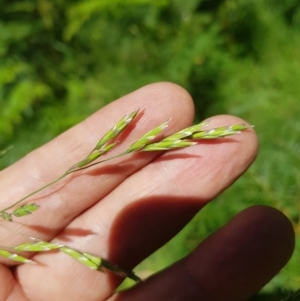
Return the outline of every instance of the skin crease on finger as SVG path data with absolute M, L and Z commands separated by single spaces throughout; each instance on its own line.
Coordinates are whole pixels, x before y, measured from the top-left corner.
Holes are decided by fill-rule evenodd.
M 43 198 L 40 215 L 33 214 L 29 222 L 38 225 L 51 225 L 40 232 L 35 230 L 42 239 L 50 239 L 57 233 L 63 230 L 58 238 L 66 243 L 65 237 L 69 237 L 73 233 L 72 239 L 67 240 L 68 245 L 105 257 L 122 266 L 131 268 L 178 232 L 183 225 L 208 201 L 222 191 L 244 172 L 254 159 L 257 149 L 257 142 L 252 129 L 234 138 L 224 139 L 218 143 L 210 142 L 184 150 L 167 153 L 154 160 L 159 154 L 142 154 L 124 159 L 126 169 L 122 169 L 122 160 L 118 161 L 117 173 L 110 170 L 106 175 L 89 173 L 70 179 L 54 196 L 58 195 L 63 199 L 56 201 L 54 208 L 52 195 Z M 50 173 L 59 168 L 67 168 L 82 158 L 94 145 L 101 134 L 94 133 L 86 135 L 97 123 L 98 119 L 112 118 L 116 120 L 130 111 L 140 107 L 143 113 L 137 124 L 121 143 L 127 145 L 155 126 L 172 117 L 167 135 L 191 124 L 193 108 L 190 96 L 181 88 L 175 85 L 163 83 L 145 87 L 113 103 L 94 115 L 90 119 L 59 137 L 55 140 L 23 160 L 6 172 L 10 179 L 3 177 L 3 190 L 8 189 L 7 195 L 16 192 L 9 186 L 16 185 L 12 178 L 19 168 L 24 175 L 37 154 L 41 161 L 40 177 L 46 182 L 53 179 L 43 164 L 50 168 Z M 26 291 L 30 300 L 101 300 L 111 294 L 111 290 L 120 282 L 120 278 L 112 280 L 110 275 L 91 271 L 79 263 L 61 253 L 38 255 L 34 257 L 40 264 L 32 267 L 22 265 L 16 271 L 17 279 Z M 235 117 L 225 116 L 216 116 L 212 122 L 214 126 L 243 122 Z M 85 236 L 73 236 L 77 229 L 90 230 L 92 235 Z M 87 139 L 88 146 L 79 147 L 78 135 Z M 38 288 L 31 286 L 37 279 L 43 279 Z M 38 183 L 34 181 L 26 185 L 27 193 L 32 189 L 31 185 Z M 45 217 L 44 206 L 52 213 Z M 51 229 L 52 217 L 57 228 Z M 9 279 L 3 274 L 8 271 L 2 271 L 3 279 Z M 22 289 L 16 284 L 15 291 Z M 32 235 L 32 229 L 28 229 L 28 234 Z M 103 133 L 113 125 L 109 124 Z M 66 159 L 64 154 L 71 154 Z M 127 161 L 134 165 L 129 167 Z
M 244 301 L 260 290 L 287 262 L 292 254 L 295 242 L 295 234 L 291 222 L 279 211 L 273 208 L 265 206 L 253 206 L 241 212 L 226 225 L 208 238 L 191 254 L 171 267 L 158 274 L 153 276 L 129 290 L 116 294 L 106 301 L 165 301 L 196 301 L 200 300 L 211 301 Z

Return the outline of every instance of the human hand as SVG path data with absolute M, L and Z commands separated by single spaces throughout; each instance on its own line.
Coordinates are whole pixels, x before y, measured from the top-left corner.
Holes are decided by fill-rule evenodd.
M 27 235 L 37 237 L 43 240 L 61 242 L 77 249 L 98 255 L 127 269 L 131 269 L 176 234 L 204 205 L 229 186 L 245 171 L 255 158 L 257 150 L 257 141 L 253 130 L 248 130 L 242 134 L 216 141 L 205 142 L 189 148 L 163 153 L 140 153 L 128 155 L 70 176 L 58 184 L 33 197 L 41 206 L 39 210 L 25 219 L 9 224 L 10 228 Z M 122 279 L 116 275 L 91 270 L 60 252 L 36 254 L 33 258 L 38 264 L 13 267 L 0 266 L 1 287 L 0 300 L 62 301 L 91 300 L 127 301 L 144 300 L 190 300 L 244 300 L 257 291 L 274 276 L 290 257 L 294 246 L 294 236 L 292 226 L 282 213 L 269 207 L 257 206 L 243 211 L 227 225 L 202 243 L 192 254 L 161 273 L 125 292 L 111 295 Z M 81 123 L 0 173 L 1 208 L 10 205 L 12 199 L 18 199 L 52 180 L 87 154 L 101 136 L 122 116 L 139 108 L 143 115 L 123 139 L 113 152 L 128 146 L 150 129 L 168 119 L 173 118 L 165 132 L 170 134 L 190 125 L 194 114 L 193 104 L 188 94 L 181 88 L 172 84 L 163 83 L 147 86 L 110 104 Z M 24 237 L 12 234 L 1 228 L 1 246 L 12 246 L 24 241 Z M 228 125 L 242 122 L 238 118 L 230 116 L 215 116 L 212 122 L 214 126 Z

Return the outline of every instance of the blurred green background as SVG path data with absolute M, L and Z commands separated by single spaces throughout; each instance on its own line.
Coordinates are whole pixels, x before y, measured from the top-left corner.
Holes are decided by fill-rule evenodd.
M 281 300 L 300 287 L 300 103 L 300 0 L 99 0 L 74 1 L 66 0 L 24 0 L 20 1 L 0 0 L 0 150 L 13 143 L 13 149 L 1 159 L 0 169 L 11 164 L 31 150 L 44 143 L 111 101 L 146 84 L 158 81 L 172 81 L 185 87 L 194 98 L 197 113 L 196 122 L 213 114 L 224 113 L 237 115 L 255 125 L 261 145 L 259 155 L 255 163 L 242 178 L 212 203 L 205 207 L 179 235 L 138 267 L 136 271 L 147 272 L 157 271 L 190 252 L 202 239 L 222 225 L 243 208 L 255 204 L 267 204 L 282 210 L 293 222 L 297 236 L 297 246 L 293 257 L 287 266 L 252 300 Z

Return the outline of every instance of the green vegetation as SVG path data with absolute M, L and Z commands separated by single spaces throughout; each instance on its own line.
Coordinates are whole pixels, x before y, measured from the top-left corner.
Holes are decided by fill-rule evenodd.
M 15 146 L 1 159 L 0 168 L 7 166 L 33 149 L 49 140 L 110 101 L 148 83 L 159 81 L 171 81 L 180 84 L 190 92 L 195 101 L 198 121 L 214 114 L 225 113 L 237 115 L 254 124 L 260 140 L 260 153 L 255 163 L 244 176 L 214 202 L 205 207 L 179 235 L 140 266 L 140 270 L 156 271 L 188 253 L 205 237 L 230 219 L 235 213 L 252 204 L 267 204 L 282 210 L 293 222 L 297 235 L 297 245 L 292 261 L 264 289 L 262 294 L 253 300 L 279 300 L 286 296 L 285 292 L 296 290 L 300 285 L 299 263 L 300 259 L 300 118 L 300 71 L 300 4 L 298 0 L 277 1 L 271 0 L 103 0 L 72 1 L 64 0 L 30 0 L 14 1 L 2 0 L 0 15 L 0 151 L 11 145 Z

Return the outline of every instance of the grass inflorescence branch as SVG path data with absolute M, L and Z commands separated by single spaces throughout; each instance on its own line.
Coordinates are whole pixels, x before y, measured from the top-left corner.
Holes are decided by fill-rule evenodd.
M 165 151 L 189 147 L 199 143 L 202 139 L 215 139 L 224 137 L 234 135 L 253 126 L 245 124 L 239 124 L 224 126 L 206 130 L 205 128 L 209 122 L 206 121 L 189 127 L 163 138 L 159 137 L 168 126 L 170 120 L 163 123 L 154 128 L 133 143 L 124 151 L 116 155 L 101 160 L 102 156 L 110 152 L 117 144 L 117 140 L 130 123 L 134 120 L 140 110 L 136 110 L 120 119 L 110 130 L 108 130 L 86 157 L 73 165 L 60 176 L 51 182 L 30 193 L 4 209 L 0 210 L 0 217 L 4 220 L 12 222 L 13 218 L 25 216 L 33 213 L 40 208 L 38 204 L 26 202 L 30 197 L 63 179 L 70 174 L 93 166 L 131 153 L 142 152 Z M 58 250 L 72 257 L 83 264 L 94 270 L 108 270 L 123 277 L 128 277 L 139 282 L 139 278 L 131 271 L 126 271 L 110 262 L 92 254 L 76 250 L 67 246 L 57 243 L 43 241 L 30 237 L 31 241 L 25 243 L 14 247 L 12 251 L 4 247 L 0 248 L 0 255 L 9 259 L 23 263 L 36 263 L 32 260 L 28 259 L 17 253 L 26 251 L 33 252 L 45 252 L 53 250 Z M 0 152 L 0 156 L 5 154 L 8 150 L 8 148 Z

